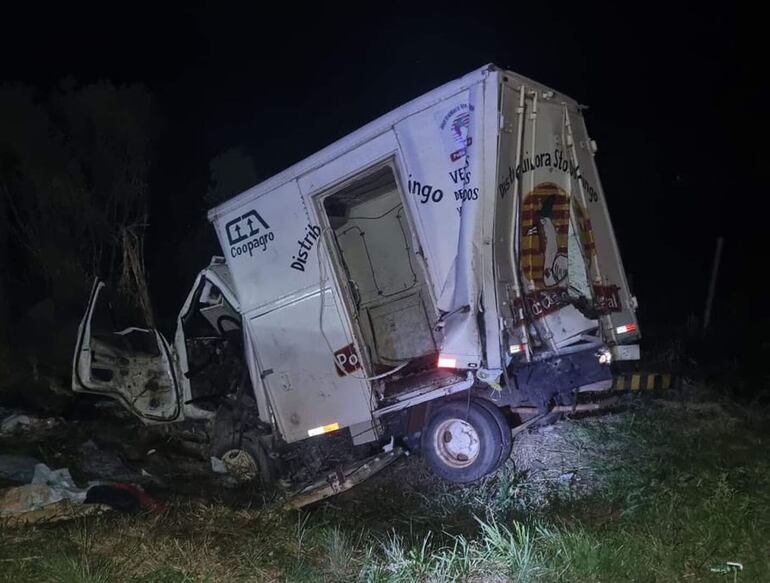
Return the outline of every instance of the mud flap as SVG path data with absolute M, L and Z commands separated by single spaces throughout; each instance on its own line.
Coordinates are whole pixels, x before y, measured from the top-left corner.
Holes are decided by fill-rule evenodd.
M 378 454 L 342 467 L 308 485 L 292 495 L 284 505 L 285 510 L 297 509 L 343 492 L 364 481 L 386 467 L 405 454 L 405 449 L 397 447 L 388 452 Z

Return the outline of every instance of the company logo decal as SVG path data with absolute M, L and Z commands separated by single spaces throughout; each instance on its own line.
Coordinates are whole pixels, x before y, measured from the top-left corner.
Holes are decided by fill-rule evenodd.
M 590 220 L 578 200 L 569 197 L 566 191 L 554 183 L 545 182 L 538 185 L 524 197 L 521 214 L 521 270 L 530 290 L 527 296 L 530 312 L 537 317 L 555 311 L 569 301 L 567 287 L 569 270 L 568 245 L 570 218 L 570 208 L 575 214 L 574 221 L 583 250 L 583 254 L 589 264 L 586 268 L 590 270 L 590 265 L 595 259 L 595 245 Z M 609 290 L 602 289 L 596 300 L 598 309 L 609 309 L 617 299 Z
M 510 190 L 516 180 L 521 181 L 523 175 L 530 172 L 534 172 L 543 169 L 560 171 L 569 175 L 571 179 L 579 182 L 586 194 L 589 202 L 597 202 L 600 194 L 583 174 L 579 165 L 570 160 L 567 154 L 557 147 L 552 152 L 542 152 L 531 155 L 528 151 L 524 153 L 522 160 L 516 167 L 510 166 L 502 176 L 498 186 L 498 193 L 503 199 Z
M 252 257 L 255 251 L 265 251 L 269 243 L 273 241 L 275 237 L 268 224 L 256 210 L 251 210 L 225 224 L 225 229 L 229 244 L 231 256 L 235 257 L 246 254 Z
M 593 289 L 595 300 L 597 310 L 601 313 L 618 312 L 622 311 L 620 296 L 620 288 L 616 285 L 594 285 Z
M 418 196 L 421 204 L 426 204 L 430 202 L 439 203 L 443 198 L 444 194 L 442 190 L 430 184 L 416 180 L 413 180 L 410 174 L 407 185 L 407 189 L 409 193 Z
M 299 246 L 297 253 L 291 257 L 292 261 L 289 266 L 296 270 L 303 272 L 305 271 L 305 266 L 309 258 L 309 254 L 320 235 L 321 231 L 320 227 L 316 225 L 312 225 L 308 224 L 305 228 L 306 233 L 303 239 L 296 241 Z
M 361 368 L 360 359 L 352 343 L 334 352 L 334 356 L 337 362 L 335 368 L 337 371 L 338 376 L 346 376 Z
M 472 143 L 472 136 L 470 136 L 470 129 L 471 115 L 474 111 L 474 106 L 467 103 L 461 103 L 452 108 L 440 118 L 439 126 L 442 132 L 445 144 L 449 147 L 449 156 L 451 161 L 454 162 L 464 157 Z
M 544 183 L 539 185 L 524 198 L 521 220 L 521 265 L 524 276 L 535 289 L 554 288 L 568 277 L 568 239 L 570 214 L 569 209 L 569 198 L 563 189 L 552 183 Z

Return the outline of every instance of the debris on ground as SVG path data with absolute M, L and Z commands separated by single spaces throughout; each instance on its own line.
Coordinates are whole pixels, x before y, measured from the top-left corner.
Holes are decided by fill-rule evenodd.
M 571 496 L 580 497 L 590 495 L 602 489 L 602 482 L 594 470 L 584 442 L 579 432 L 583 424 L 593 422 L 612 423 L 614 414 L 607 414 L 592 421 L 574 421 L 567 419 L 551 425 L 536 427 L 527 432 L 522 432 L 514 440 L 512 457 L 517 471 L 521 472 L 528 483 L 532 486 L 529 490 L 535 499 L 530 502 L 545 502 L 550 489 L 556 488 L 563 490 L 568 487 Z
M 35 470 L 35 466 L 41 462 L 37 458 L 25 455 L 0 454 L 0 479 L 8 480 L 12 482 L 25 483 L 30 483 L 33 478 Z
M 723 574 L 730 573 L 736 573 L 743 570 L 743 565 L 738 562 L 726 562 L 712 565 L 709 569 L 710 572 Z
M 125 513 L 136 514 L 143 511 L 158 513 L 164 509 L 164 505 L 147 494 L 140 486 L 124 483 L 97 484 L 88 490 L 85 501 L 86 504 L 101 504 Z
M 147 480 L 140 470 L 132 469 L 124 460 L 120 453 L 116 451 L 97 444 L 92 438 L 80 445 L 77 451 L 78 457 L 76 464 L 78 470 L 91 477 L 104 480 L 134 482 Z
M 104 512 L 107 507 L 100 505 L 87 505 L 75 503 L 69 500 L 65 499 L 39 506 L 35 504 L 47 495 L 46 488 L 42 486 L 25 485 L 0 491 L 0 519 L 3 525 L 8 527 L 25 524 L 31 524 L 43 522 L 56 522 Z
M 57 427 L 61 423 L 58 419 L 50 417 L 38 417 L 33 415 L 20 412 L 9 412 L 6 410 L 2 413 L 3 417 L 0 420 L 0 436 L 7 436 L 16 435 L 22 433 L 48 431 Z
M 75 502 L 82 503 L 85 499 L 87 488 L 79 488 L 75 483 L 68 469 L 64 468 L 53 470 L 46 465 L 41 463 L 36 465 L 31 483 L 32 486 L 36 485 L 43 486 L 49 489 L 52 503 L 63 499 L 67 499 Z
M 10 524 L 26 524 L 43 521 L 55 521 L 75 518 L 110 508 L 129 513 L 137 513 L 142 511 L 159 512 L 163 510 L 163 504 L 154 499 L 138 485 L 120 482 L 109 482 L 91 481 L 84 487 L 78 487 L 67 468 L 53 470 L 43 463 L 36 463 L 29 483 L 0 490 L 0 518 Z M 0 456 L 0 461 L 4 461 L 9 475 L 17 478 L 25 476 L 30 462 L 36 460 L 23 456 Z
M 28 522 L 43 519 L 70 517 L 72 507 L 82 504 L 85 500 L 88 488 L 79 488 L 74 482 L 67 468 L 53 470 L 44 464 L 39 463 L 35 465 L 32 479 L 30 483 L 5 489 L 0 492 L 0 514 L 1 518 L 25 516 L 21 521 Z M 65 501 L 70 504 L 58 504 Z M 47 508 L 55 504 L 56 508 Z
M 223 461 L 219 458 L 212 456 L 210 458 L 211 468 L 214 473 L 224 475 L 228 473 L 228 471 Z

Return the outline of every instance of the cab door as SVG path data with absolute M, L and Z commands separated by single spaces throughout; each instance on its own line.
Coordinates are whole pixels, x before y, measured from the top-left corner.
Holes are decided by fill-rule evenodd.
M 96 394 L 115 398 L 134 414 L 148 422 L 155 423 L 169 422 L 179 419 L 182 413 L 179 380 L 172 348 L 157 330 L 119 324 L 120 312 L 116 307 L 117 302 L 104 282 L 97 279 L 94 283 L 84 315 L 79 327 L 73 365 L 72 387 L 75 392 Z

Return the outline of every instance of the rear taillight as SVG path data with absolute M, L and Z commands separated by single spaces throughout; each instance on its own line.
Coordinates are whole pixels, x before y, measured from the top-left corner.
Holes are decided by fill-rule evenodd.
M 624 334 L 636 331 L 638 326 L 634 323 L 630 323 L 620 326 L 619 325 L 616 329 L 616 333 L 619 334 Z
M 457 362 L 455 358 L 439 355 L 437 366 L 439 368 L 456 368 Z
M 511 345 L 509 346 L 509 350 L 510 354 L 517 354 L 523 351 L 523 345 L 521 344 L 514 344 L 516 345 Z

